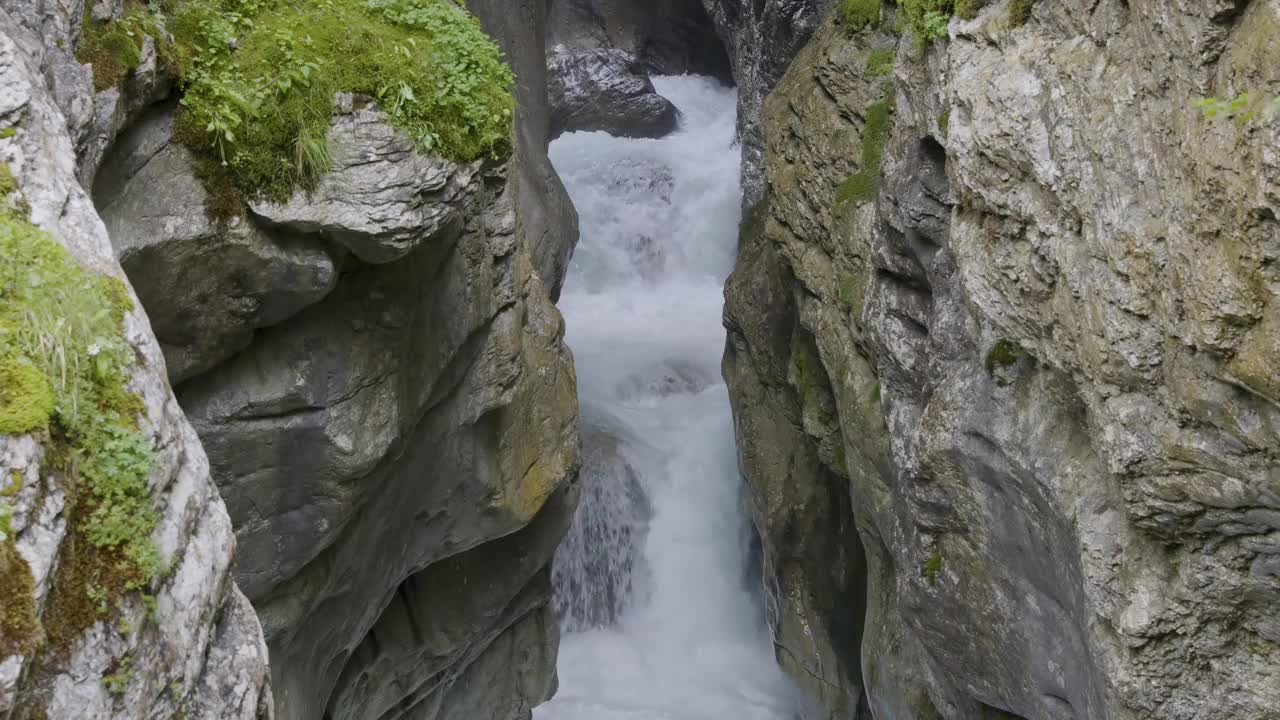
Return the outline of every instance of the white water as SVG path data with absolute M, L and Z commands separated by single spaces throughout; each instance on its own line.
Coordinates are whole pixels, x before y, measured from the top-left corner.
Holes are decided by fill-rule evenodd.
M 558 695 L 534 714 L 538 720 L 781 720 L 794 716 L 794 693 L 776 666 L 763 614 L 746 573 L 750 534 L 741 506 L 728 395 L 720 378 L 722 287 L 733 262 L 740 212 L 739 160 L 734 141 L 734 92 L 708 79 L 677 77 L 654 79 L 659 91 L 682 109 L 681 131 L 661 140 L 618 139 L 601 133 L 570 133 L 552 144 L 551 155 L 580 213 L 582 235 L 560 303 L 579 375 L 584 431 L 583 499 L 573 532 L 556 559 L 557 602 L 566 630 L 560 650 Z

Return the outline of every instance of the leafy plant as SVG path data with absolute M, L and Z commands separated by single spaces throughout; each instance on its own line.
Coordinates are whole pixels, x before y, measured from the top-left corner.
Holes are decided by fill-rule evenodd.
M 1228 99 L 1220 99 L 1216 97 L 1207 97 L 1196 102 L 1196 106 L 1200 108 L 1207 119 L 1226 118 L 1233 120 L 1238 126 L 1243 126 L 1260 117 L 1273 118 L 1280 114 L 1280 97 L 1265 101 L 1259 96 L 1248 93 L 1242 93 Z

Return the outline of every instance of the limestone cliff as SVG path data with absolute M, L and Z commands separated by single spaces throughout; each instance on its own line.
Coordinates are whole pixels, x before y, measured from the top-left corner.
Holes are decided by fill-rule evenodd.
M 78 179 L 73 134 L 46 78 L 70 70 L 25 24 L 51 18 L 5 3 L 0 11 L 0 231 L 4 270 L 0 272 L 0 569 L 0 717 L 16 719 L 197 717 L 248 720 L 272 716 L 266 650 L 257 618 L 230 576 L 235 537 L 201 445 L 170 390 L 160 346 L 111 252 L 107 231 Z M 113 299 L 114 307 L 84 303 L 79 299 Z
M 906 25 L 886 2 L 868 27 L 829 17 L 766 101 L 762 117 L 768 190 L 743 229 L 737 268 L 727 287 L 725 374 L 731 386 L 741 458 L 765 545 L 771 613 L 780 661 L 838 717 L 919 718 L 1268 718 L 1280 707 L 1280 464 L 1279 368 L 1280 256 L 1280 118 L 1207 118 L 1196 99 L 1280 96 L 1280 2 L 1253 1 L 990 2 L 928 44 L 889 29 Z
M 93 206 L 78 187 L 67 191 L 106 242 L 96 208 L 159 343 L 138 312 L 133 323 L 151 376 L 146 396 L 173 426 L 158 444 L 193 466 L 184 498 L 183 531 L 215 533 L 200 561 L 218 570 L 190 588 L 184 611 L 204 620 L 174 632 L 162 588 L 158 624 L 192 647 L 151 653 L 148 635 L 128 670 L 151 699 L 181 670 L 173 697 L 205 701 L 187 686 L 223 694 L 224 704 L 191 717 L 239 717 L 265 703 L 262 632 L 269 650 L 276 718 L 523 718 L 554 690 L 558 633 L 549 608 L 549 563 L 573 511 L 578 442 L 574 372 L 553 301 L 576 237 L 576 216 L 545 154 L 549 129 L 543 44 L 546 2 L 475 2 L 469 5 L 517 74 L 510 154 L 458 162 L 427 152 L 368 95 L 338 92 L 328 127 L 324 173 L 286 197 L 230 193 L 213 181 L 219 167 L 181 134 L 176 67 L 164 8 L 105 2 L 19 10 L 44 40 L 45 74 L 71 140 L 49 156 L 92 190 Z M 121 647 L 99 640 L 89 644 L 99 674 L 120 673 Z M 119 29 L 129 30 L 122 55 L 87 53 L 86 46 Z M 250 641 L 237 684 L 222 647 Z M 238 547 L 233 574 L 261 620 L 262 629 L 226 575 L 232 546 Z M 207 479 L 210 470 L 230 514 L 236 541 Z M 139 703 L 139 716 L 169 717 L 172 713 Z M 96 675 L 76 675 L 106 698 Z M 181 411 L 160 374 L 165 362 Z M 173 663 L 161 673 L 148 661 Z

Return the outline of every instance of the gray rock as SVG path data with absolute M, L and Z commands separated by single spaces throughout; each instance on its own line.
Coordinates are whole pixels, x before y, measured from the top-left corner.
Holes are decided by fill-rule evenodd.
M 1004 3 L 992 3 L 972 22 L 952 20 L 949 38 L 918 59 L 910 40 L 870 31 L 851 35 L 833 21 L 820 30 L 765 103 L 764 120 L 768 192 L 743 236 L 737 269 L 727 288 L 725 373 L 731 388 L 743 468 L 750 481 L 774 594 L 783 664 L 843 719 L 858 692 L 876 718 L 1268 718 L 1280 700 L 1273 670 L 1279 647 L 1270 517 L 1279 506 L 1274 361 L 1276 304 L 1280 167 L 1268 149 L 1280 143 L 1280 125 L 1211 122 L 1194 107 L 1194 98 L 1248 86 L 1269 97 L 1280 94 L 1275 42 L 1280 10 L 1275 3 L 1130 2 L 1038 3 L 1027 26 L 1010 28 Z M 883 82 L 864 73 L 872 50 L 895 48 L 894 111 L 875 198 L 837 201 L 837 188 L 862 166 L 863 129 Z M 848 516 L 811 503 L 813 496 L 849 509 L 864 560 L 829 579 L 797 560 L 793 547 L 849 544 Z M 838 660 L 861 657 L 857 674 Z
M 749 208 L 761 199 L 765 190 L 763 169 L 764 155 L 762 134 L 759 123 L 765 97 L 785 72 L 790 62 L 818 26 L 827 10 L 835 4 L 832 0 L 702 0 L 728 53 L 734 80 L 738 88 L 738 135 L 742 146 L 743 166 L 742 178 L 744 207 Z
M 529 246 L 535 268 L 553 301 L 558 298 L 570 257 L 579 237 L 576 211 L 547 155 L 548 144 L 551 137 L 546 55 L 547 3 L 536 0 L 469 0 L 468 7 L 477 17 L 488 34 L 497 41 L 517 77 L 515 92 L 517 101 L 514 152 L 508 172 L 514 195 L 516 216 Z
M 250 203 L 251 211 L 268 225 L 301 234 L 316 234 L 341 244 L 366 263 L 384 263 L 402 259 L 421 244 L 448 245 L 461 230 L 463 218 L 458 214 L 461 196 L 478 172 L 478 163 L 460 165 L 435 156 L 415 152 L 413 140 L 387 123 L 375 106 L 356 103 L 349 97 L 339 100 L 340 112 L 335 115 L 328 134 L 333 169 L 321 177 L 314 189 L 296 192 L 286 204 L 258 201 Z
M 336 285 L 340 252 L 332 252 L 320 237 L 264 230 L 238 217 L 225 222 L 209 220 L 205 207 L 208 192 L 196 176 L 190 152 L 172 140 L 172 112 L 165 109 L 148 115 L 120 138 L 95 185 L 95 197 L 119 259 L 149 313 L 152 326 L 164 349 L 170 380 L 176 384 L 218 365 L 248 345 L 256 329 L 277 324 L 324 297 Z
M 259 626 L 229 574 L 234 544 L 231 525 L 210 476 L 204 452 L 177 404 L 167 382 L 160 348 L 140 308 L 126 315 L 124 336 L 136 351 L 129 386 L 143 401 L 141 427 L 156 451 L 149 484 L 160 521 L 152 537 L 162 557 L 175 559 L 172 571 L 146 588 L 155 600 L 152 613 L 138 594 L 127 595 L 112 620 L 95 622 L 63 651 L 41 653 L 39 659 L 15 654 L 0 661 L 0 714 L 85 719 L 173 717 L 186 712 L 204 717 L 248 720 L 271 717 L 266 651 Z M 30 210 L 30 220 L 46 230 L 90 270 L 123 279 L 104 227 L 76 176 L 76 153 L 66 117 L 46 83 L 51 73 L 38 35 L 23 27 L 6 6 L 0 13 L 0 116 L 13 133 L 0 139 L 0 158 L 13 174 Z M 21 478 L 20 488 L 9 498 L 16 549 L 31 569 L 37 614 L 45 622 L 58 561 L 66 556 L 66 474 L 46 466 L 45 435 L 0 436 L 0 476 Z M 126 662 L 130 672 L 117 675 L 118 693 L 109 692 L 103 680 Z
M 620 137 L 662 137 L 677 128 L 679 112 L 670 101 L 658 94 L 635 57 L 623 50 L 605 48 L 581 50 L 575 50 L 559 45 L 552 49 L 548 61 L 549 91 L 551 99 L 551 125 L 553 136 L 570 131 L 603 131 Z
M 622 50 L 633 56 L 646 73 L 675 75 L 687 73 L 712 76 L 727 82 L 731 80 L 729 59 L 701 0 L 552 0 L 547 26 L 547 46 L 563 45 L 573 50 L 610 48 Z

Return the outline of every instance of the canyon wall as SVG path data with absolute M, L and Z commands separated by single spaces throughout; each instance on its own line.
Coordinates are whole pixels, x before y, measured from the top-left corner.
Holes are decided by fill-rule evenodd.
M 1280 4 L 1273 0 L 1064 2 L 984 3 L 971 19 L 951 18 L 945 37 L 919 43 L 887 2 L 869 22 L 833 12 L 767 98 L 762 115 L 767 190 L 743 227 L 737 267 L 727 287 L 725 375 L 730 384 L 742 465 L 765 546 L 769 606 L 779 660 L 837 718 L 1267 718 L 1280 706 L 1280 463 L 1280 334 L 1280 155 L 1280 118 L 1208 116 L 1195 101 L 1250 93 L 1256 108 L 1280 94 Z
M 92 189 L 92 206 L 77 185 L 65 191 L 104 244 L 103 224 L 159 343 L 137 342 L 150 364 L 146 400 L 166 415 L 159 446 L 188 464 L 181 531 L 214 536 L 170 541 L 201 548 L 206 572 L 183 611 L 202 620 L 173 635 L 193 647 L 156 656 L 210 665 L 185 668 L 182 682 L 223 692 L 227 705 L 192 717 L 271 715 L 260 640 L 265 633 L 277 718 L 523 718 L 554 691 L 558 631 L 549 608 L 549 563 L 575 507 L 578 445 L 575 379 L 560 316 L 553 304 L 576 238 L 576 215 L 545 154 L 549 128 L 544 49 L 546 2 L 472 2 L 471 7 L 518 77 L 511 157 L 457 163 L 423 152 L 366 97 L 338 94 L 328 136 L 330 167 L 309 189 L 277 201 L 228 199 L 210 182 L 201 158 L 177 137 L 175 71 L 162 32 L 148 29 L 118 82 L 106 83 L 74 55 L 90 22 L 106 28 L 131 12 L 123 3 L 16 8 L 43 42 L 45 80 L 64 115 L 66 146 L 49 149 L 50 159 Z M 160 670 L 142 653 L 130 670 L 142 693 L 168 686 L 173 669 Z M 99 638 L 89 645 L 102 674 L 121 670 L 98 655 L 123 652 Z M 235 546 L 234 579 L 257 610 L 256 619 L 226 573 Z M 164 590 L 157 597 L 160 628 L 172 626 Z M 234 641 L 246 645 L 232 668 L 220 653 Z M 139 312 L 130 326 L 149 342 L 147 324 Z M 208 479 L 210 473 L 227 506 L 230 526 Z M 160 373 L 165 364 L 181 412 Z M 200 698 L 179 681 L 175 696 Z
M 74 77 L 80 67 L 53 44 L 65 15 L 8 1 L 0 7 L 0 246 L 4 265 L 0 277 L 0 497 L 0 716 L 14 720 L 183 717 L 253 720 L 272 716 L 267 654 L 257 617 L 232 579 L 233 531 L 201 445 L 167 383 L 162 351 L 113 254 L 107 231 L 78 179 L 74 129 L 49 78 Z M 79 296 L 114 298 L 115 308 L 77 304 Z M 37 370 L 56 358 L 55 370 L 45 379 Z

